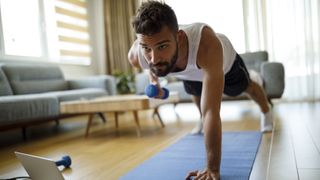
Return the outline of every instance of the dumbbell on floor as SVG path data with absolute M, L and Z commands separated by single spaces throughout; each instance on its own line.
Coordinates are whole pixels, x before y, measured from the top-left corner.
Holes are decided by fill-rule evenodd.
M 65 167 L 65 168 L 69 168 L 70 167 L 72 162 L 70 156 L 63 156 L 61 160 L 57 161 L 56 160 L 56 164 L 57 166 L 61 166 L 61 165 Z

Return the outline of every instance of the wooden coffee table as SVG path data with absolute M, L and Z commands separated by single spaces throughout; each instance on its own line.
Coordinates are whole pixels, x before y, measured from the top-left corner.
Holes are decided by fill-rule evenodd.
M 87 100 L 79 100 L 75 101 L 63 102 L 60 105 L 60 112 L 63 114 L 88 114 L 89 116 L 85 136 L 88 137 L 94 114 L 99 113 L 107 112 L 111 112 L 115 113 L 115 125 L 118 129 L 118 113 L 126 111 L 132 111 L 134 115 L 134 118 L 136 126 L 136 131 L 138 136 L 142 135 L 141 134 L 140 123 L 139 124 L 138 111 L 141 110 L 154 109 L 155 111 L 154 113 L 157 115 L 162 127 L 164 127 L 164 124 L 159 114 L 158 109 L 159 106 L 168 103 L 175 103 L 179 101 L 178 93 L 174 92 L 170 92 L 170 96 L 164 100 L 159 99 L 149 98 L 145 95 L 120 95 L 100 97 L 95 99 Z

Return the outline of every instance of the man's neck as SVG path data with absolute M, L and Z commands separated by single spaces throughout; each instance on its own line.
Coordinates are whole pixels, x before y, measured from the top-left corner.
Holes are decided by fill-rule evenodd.
M 183 31 L 183 37 L 181 42 L 179 42 L 178 49 L 179 47 L 178 56 L 176 67 L 173 71 L 173 72 L 177 72 L 185 70 L 186 67 L 188 62 L 188 48 L 189 48 L 188 46 L 189 42 L 188 44 L 188 39 L 185 33 Z

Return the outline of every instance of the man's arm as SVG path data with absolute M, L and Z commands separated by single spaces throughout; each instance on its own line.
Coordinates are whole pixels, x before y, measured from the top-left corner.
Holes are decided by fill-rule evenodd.
M 215 34 L 213 30 L 208 27 L 204 27 L 200 43 L 198 55 L 198 59 L 197 63 L 199 67 L 203 69 L 204 73 L 203 86 L 202 90 L 201 105 L 201 109 L 202 115 L 204 122 L 204 127 L 205 141 L 207 156 L 207 172 L 202 176 L 207 176 L 213 179 L 219 179 L 220 174 L 221 152 L 221 146 L 222 136 L 220 112 L 220 108 L 224 85 L 223 58 L 223 53 L 222 46 L 219 40 Z
M 139 45 L 137 40 L 135 40 L 135 41 L 131 47 L 128 53 L 128 59 L 130 63 L 133 67 L 140 68 L 141 68 L 139 61 L 139 57 L 138 53 L 139 49 Z M 149 70 L 149 79 L 150 83 L 157 86 L 159 90 L 159 93 L 157 97 L 156 95 L 156 98 L 160 98 L 163 97 L 164 93 L 160 86 L 159 79 L 158 77 Z
M 139 45 L 137 40 L 135 40 L 130 49 L 128 53 L 128 58 L 129 62 L 132 66 L 137 68 L 141 68 L 139 61 L 138 50 L 139 52 Z

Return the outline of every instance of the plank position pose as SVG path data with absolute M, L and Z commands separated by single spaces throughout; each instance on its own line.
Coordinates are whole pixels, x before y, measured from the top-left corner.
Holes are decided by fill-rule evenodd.
M 189 172 L 186 178 L 195 177 L 195 179 L 220 179 L 221 150 L 222 132 L 221 128 L 220 107 L 223 93 L 230 96 L 236 96 L 244 92 L 247 94 L 259 105 L 262 112 L 261 127 L 261 131 L 266 132 L 272 130 L 272 113 L 267 101 L 267 99 L 262 87 L 250 79 L 249 74 L 242 59 L 236 52 L 227 37 L 222 34 L 215 33 L 208 25 L 200 23 L 178 26 L 176 16 L 172 8 L 163 2 L 153 1 L 148 1 L 141 4 L 132 23 L 137 39 L 133 44 L 128 54 L 129 62 L 136 67 L 141 67 L 145 69 L 150 69 L 150 82 L 159 88 L 158 98 L 162 97 L 164 92 L 160 88 L 158 77 L 170 75 L 183 80 L 186 92 L 192 95 L 201 113 L 202 121 L 203 122 L 207 161 L 207 165 L 206 169 Z

